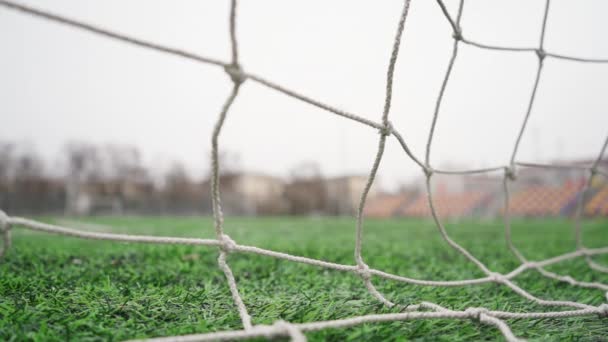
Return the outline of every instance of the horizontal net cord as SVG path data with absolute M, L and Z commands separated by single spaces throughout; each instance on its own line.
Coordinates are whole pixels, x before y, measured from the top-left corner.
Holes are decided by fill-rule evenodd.
M 587 257 L 586 259 L 587 263 L 590 268 L 603 273 L 608 273 L 608 267 L 600 264 Z M 608 299 L 608 292 L 606 295 L 607 301 Z
M 461 311 L 447 309 L 432 303 L 424 302 L 419 305 L 411 305 L 415 307 L 425 307 L 435 310 L 430 312 L 426 311 L 410 311 L 402 313 L 372 314 L 356 317 L 325 321 L 306 323 L 289 323 L 296 329 L 303 331 L 316 331 L 337 328 L 346 328 L 368 323 L 403 321 L 417 319 L 470 319 L 486 323 L 482 318 L 486 317 L 486 321 L 491 321 L 491 317 L 503 323 L 502 330 L 495 321 L 487 323 L 499 328 L 507 340 L 515 335 L 509 336 L 504 331 L 511 331 L 501 319 L 517 319 L 534 318 L 539 319 L 580 317 L 594 315 L 605 315 L 608 309 L 607 305 L 597 308 L 584 309 L 556 312 L 534 312 L 522 313 L 490 310 L 483 308 L 472 307 Z M 176 337 L 165 337 L 149 339 L 147 341 L 162 342 L 173 342 L 227 340 L 247 339 L 258 337 L 272 338 L 278 336 L 289 336 L 284 327 L 273 325 L 257 325 L 248 330 L 240 330 L 217 332 L 202 334 L 185 335 Z
M 604 175 L 608 175 L 608 172 L 601 169 L 594 169 L 594 165 L 565 164 L 554 164 L 538 163 L 514 161 L 513 165 L 528 168 L 562 169 L 585 170 L 593 171 L 598 174 Z M 499 166 L 495 166 L 484 168 L 455 170 L 431 168 L 430 169 L 433 173 L 449 175 L 463 175 L 485 173 L 492 173 L 511 168 L 513 167 L 509 165 L 501 165 Z
M 503 277 L 502 283 L 522 297 L 534 302 L 539 305 L 553 307 L 570 307 L 582 309 L 590 309 L 594 307 L 594 306 L 572 301 L 562 300 L 548 300 L 540 298 L 531 294 L 522 288 Z
M 149 243 L 152 244 L 168 244 L 191 245 L 221 246 L 221 242 L 214 239 L 206 239 L 156 236 L 136 235 L 100 232 L 86 231 L 50 224 L 19 217 L 8 217 L 8 223 L 12 226 L 21 226 L 29 229 L 35 231 L 81 238 L 95 240 L 105 240 L 121 242 Z
M 608 59 L 598 58 L 585 58 L 549 52 L 545 51 L 543 45 L 539 48 L 531 47 L 515 47 L 492 45 L 479 42 L 465 38 L 459 25 L 459 23 L 455 23 L 442 0 L 436 0 L 440 7 L 444 16 L 449 23 L 453 31 L 453 36 L 455 40 L 459 40 L 468 45 L 474 46 L 482 49 L 502 51 L 505 52 L 533 52 L 537 54 L 542 53 L 542 55 L 559 59 L 576 62 L 595 63 L 601 64 L 602 63 L 608 63 Z M 543 22 L 543 27 L 546 26 L 546 21 Z M 542 31 L 542 37 L 544 37 L 544 31 Z M 545 15 L 547 12 L 545 9 Z
M 9 225 L 24 227 L 31 230 L 79 238 L 134 243 L 148 243 L 182 245 L 189 245 L 222 246 L 223 242 L 219 240 L 209 239 L 185 238 L 157 236 L 146 236 L 85 231 L 45 223 L 18 217 L 6 217 Z M 255 254 L 341 271 L 357 273 L 359 270 L 358 266 L 341 264 L 269 250 L 253 246 L 241 245 L 235 243 L 229 251 Z M 497 282 L 493 277 L 487 277 L 472 279 L 446 281 L 424 280 L 405 277 L 370 268 L 368 272 L 373 275 L 386 279 L 410 284 L 426 286 L 453 287 L 482 284 Z M 579 250 L 540 261 L 529 261 L 523 263 L 511 272 L 504 275 L 505 279 L 513 279 L 528 269 L 534 269 L 585 256 L 608 254 L 608 247 Z M 586 283 L 591 286 L 580 285 L 584 287 L 592 287 L 603 290 L 608 290 L 607 285 L 600 283 Z M 569 282 L 574 286 L 576 282 L 585 283 L 575 280 L 554 278 L 554 279 Z
M 472 311 L 476 310 L 485 312 L 495 317 L 503 319 L 540 318 L 559 318 L 598 314 L 600 316 L 604 314 L 607 307 L 606 305 L 599 305 L 601 306 L 583 309 L 547 312 L 514 312 L 495 310 L 489 310 L 485 308 L 470 307 L 462 311 Z M 422 302 L 417 305 L 409 305 L 406 309 L 411 307 L 414 311 L 420 308 L 425 308 L 437 311 L 444 311 L 459 312 L 446 308 L 435 303 L 427 302 Z
M 136 243 L 178 244 L 185 245 L 194 245 L 221 246 L 224 242 L 214 239 L 181 238 L 158 236 L 146 236 L 86 231 L 63 227 L 18 217 L 8 217 L 7 221 L 9 225 L 23 227 L 35 231 L 86 239 Z M 230 252 L 239 252 L 255 254 L 307 264 L 340 271 L 345 271 L 356 272 L 359 268 L 355 265 L 349 265 L 341 264 L 300 256 L 296 256 L 281 252 L 274 251 L 252 246 L 235 244 L 230 247 Z M 369 269 L 369 272 L 380 277 L 414 284 L 434 286 L 454 286 L 486 283 L 492 280 L 486 277 L 478 279 L 458 281 L 446 281 L 420 280 L 393 275 L 376 269 Z M 608 253 L 608 247 L 605 252 Z
M 507 167 L 505 166 L 497 166 L 493 167 L 483 168 L 478 169 L 456 170 L 437 169 L 433 169 L 433 172 L 438 174 L 453 175 L 465 175 L 469 174 L 490 173 L 500 171 L 505 169 Z
M 62 24 L 75 28 L 133 45 L 181 57 L 199 62 L 220 66 L 226 68 L 232 64 L 199 55 L 195 53 L 143 40 L 109 30 L 90 24 L 29 6 L 10 1 L 0 0 L 0 6 L 14 10 Z M 354 114 L 346 112 L 301 94 L 256 75 L 240 71 L 242 76 L 270 88 L 340 116 L 356 121 L 377 129 L 381 129 L 383 125 Z
M 541 163 L 523 162 L 515 162 L 514 164 L 519 166 L 531 168 L 538 168 L 561 169 L 572 169 L 587 170 L 591 170 L 593 166 L 591 165 L 563 164 L 545 164 Z
M 374 121 L 366 119 L 362 117 L 336 108 L 301 94 L 270 81 L 264 78 L 249 73 L 245 73 L 248 79 L 249 79 L 267 87 L 309 104 L 325 110 L 335 114 L 377 129 L 382 129 L 383 125 Z
M 464 37 L 462 37 L 462 42 L 469 45 L 484 49 L 501 51 L 520 52 L 533 52 L 537 51 L 537 48 L 527 47 L 518 47 L 498 46 L 490 45 L 482 43 L 480 43 Z
M 486 44 L 474 41 L 463 37 L 462 42 L 471 46 L 483 49 L 500 51 L 519 52 L 527 52 L 538 53 L 539 49 L 535 48 L 525 47 L 516 47 L 498 46 Z M 550 52 L 545 50 L 542 50 L 546 57 L 551 57 L 555 59 L 563 60 L 568 61 L 588 63 L 598 63 L 596 64 L 608 63 L 608 59 L 596 58 L 587 58 L 572 56 Z
M 180 237 L 152 236 L 86 231 L 50 224 L 24 218 L 7 216 L 7 221 L 10 226 L 16 226 L 35 231 L 78 238 L 97 240 L 105 240 L 132 243 L 144 243 L 159 244 L 221 246 L 223 242 L 216 239 L 204 239 Z M 359 271 L 357 265 L 351 265 L 341 264 L 265 249 L 253 246 L 235 244 L 230 247 L 230 252 L 240 252 L 261 255 L 340 271 L 353 272 Z M 529 261 L 523 263 L 511 272 L 504 275 L 507 279 L 512 279 L 527 270 L 550 265 L 585 256 L 608 254 L 608 247 L 601 248 L 590 248 L 562 254 L 545 260 L 537 261 Z M 472 279 L 447 281 L 423 280 L 405 277 L 370 268 L 369 273 L 379 277 L 400 282 L 426 286 L 453 287 L 489 283 L 495 281 L 490 277 Z
M 73 28 L 77 28 L 88 32 L 133 45 L 181 57 L 203 63 L 221 66 L 226 64 L 218 60 L 202 56 L 194 53 L 171 47 L 166 46 L 140 39 L 120 33 L 102 28 L 91 24 L 61 16 L 48 11 L 39 9 L 12 1 L 0 0 L 0 6 L 44 19 L 69 26 Z
M 597 255 L 604 254 L 608 253 L 608 247 L 602 247 L 600 248 L 592 248 L 580 249 L 574 252 L 566 253 L 562 255 L 551 258 L 541 261 L 537 261 L 536 264 L 542 267 L 557 263 L 580 256 Z
M 133 45 L 181 57 L 198 62 L 224 67 L 225 68 L 231 66 L 231 64 L 214 59 L 202 56 L 195 53 L 143 40 L 109 30 L 90 24 L 29 6 L 10 1 L 0 0 L 0 6 L 10 9 L 65 25 Z M 364 124 L 377 129 L 381 129 L 383 125 L 354 114 L 346 112 L 296 92 L 259 76 L 241 71 L 241 76 L 302 101 L 338 115 Z
M 584 58 L 571 56 L 560 54 L 548 52 L 545 51 L 546 56 L 551 57 L 558 59 L 570 61 L 589 63 L 608 63 L 608 59 L 598 59 Z
M 204 63 L 220 66 L 226 66 L 227 64 L 221 61 L 176 48 L 169 47 L 159 44 L 140 39 L 77 20 L 72 19 L 44 10 L 39 9 L 12 1 L 0 0 L 0 5 L 6 8 L 18 11 L 83 30 L 88 32 L 142 47 L 174 55 Z M 513 51 L 536 52 L 537 48 L 525 48 L 494 46 L 477 42 L 461 37 L 464 43 L 486 49 L 500 50 L 505 51 Z M 545 51 L 546 56 L 567 60 L 580 62 L 599 63 L 608 63 L 608 59 L 600 59 L 584 58 L 549 52 Z M 287 93 L 287 89 L 279 86 L 260 77 L 251 74 L 247 75 L 257 82 L 273 88 L 282 92 Z M 445 15 L 455 29 L 454 25 L 442 2 L 440 2 Z M 314 101 L 314 100 L 307 98 L 307 100 Z
M 580 195 L 577 200 L 577 205 L 573 223 L 575 234 L 577 249 L 581 250 L 586 248 L 583 241 L 581 222 L 581 218 L 583 214 L 583 206 L 588 192 L 592 185 L 593 179 L 597 171 L 597 168 L 601 161 L 608 147 L 608 136 L 607 136 L 591 168 L 588 176 Z M 589 267 L 594 270 L 605 273 L 608 273 L 608 267 L 605 267 L 593 261 L 589 255 L 586 255 L 585 260 Z M 608 301 L 608 291 L 606 294 L 606 298 Z
M 449 281 L 425 280 L 410 278 L 389 273 L 379 270 L 370 268 L 369 273 L 386 279 L 393 280 L 400 282 L 412 284 L 416 285 L 429 286 L 450 287 L 454 287 L 470 285 L 490 283 L 495 281 L 490 277 L 486 277 L 474 279 L 457 280 Z
M 592 288 L 605 291 L 608 291 L 608 285 L 602 283 L 596 282 L 589 282 L 577 280 L 572 277 L 568 275 L 562 275 L 549 271 L 548 271 L 541 267 L 535 267 L 543 276 L 551 278 L 559 281 L 566 282 L 572 285 L 581 287 L 586 288 Z

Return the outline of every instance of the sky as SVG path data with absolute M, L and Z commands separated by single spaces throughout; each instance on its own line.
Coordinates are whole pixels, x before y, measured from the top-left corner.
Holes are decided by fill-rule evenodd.
M 222 69 L 129 45 L 0 8 L 0 139 L 31 143 L 44 158 L 53 159 L 68 141 L 127 144 L 139 147 L 147 165 L 162 168 L 176 160 L 184 162 L 195 176 L 208 171 L 212 127 L 232 85 Z M 385 94 L 386 71 L 403 1 L 309 0 L 309 1 L 251 0 L 238 2 L 237 30 L 242 68 L 318 100 L 377 122 L 381 119 Z M 378 143 L 378 131 L 247 81 L 230 111 L 220 139 L 221 150 L 238 157 L 239 163 L 246 170 L 286 176 L 302 162 L 316 162 L 325 175 L 368 174 Z M 507 165 L 527 107 L 538 61 L 534 53 L 495 52 L 461 44 L 440 112 L 431 153 L 431 164 L 449 169 Z M 608 132 L 608 64 L 588 64 L 547 58 L 534 106 L 516 159 L 521 161 L 540 162 L 596 157 Z M 20 2 L 127 34 L 225 61 L 231 59 L 228 26 L 229 0 L 211 1 L 32 0 Z M 394 77 L 393 104 L 389 119 L 418 157 L 423 158 L 437 95 L 449 61 L 452 46 L 451 29 L 435 0 L 412 0 Z M 490 45 L 538 47 L 544 0 L 466 0 L 461 25 L 465 37 Z M 589 58 L 608 58 L 607 1 L 551 1 L 544 49 L 551 52 Z M 421 171 L 403 152 L 394 139 L 389 139 L 379 173 L 380 186 L 390 189 L 421 175 Z M 455 16 L 458 0 L 445 0 L 450 12 Z

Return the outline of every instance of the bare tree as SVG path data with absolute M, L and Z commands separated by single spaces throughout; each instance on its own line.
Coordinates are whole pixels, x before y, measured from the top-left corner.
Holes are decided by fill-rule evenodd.
M 32 180 L 43 179 L 44 163 L 40 157 L 32 150 L 25 150 L 17 157 L 15 165 L 15 177 L 18 182 L 27 182 Z
M 10 144 L 2 149 L 3 171 L 4 177 L 7 182 L 6 187 L 2 201 L 2 207 L 4 207 L 12 212 L 20 212 L 24 213 L 37 212 L 37 213 L 54 211 L 63 206 L 63 188 L 55 181 L 45 173 L 45 163 L 32 145 L 27 143 L 21 143 L 19 144 Z
M 101 150 L 101 157 L 103 161 L 103 166 L 106 178 L 125 181 L 124 180 L 134 181 L 139 177 L 143 176 L 142 170 L 140 153 L 136 147 L 127 145 L 107 144 Z
M 202 206 L 203 194 L 200 184 L 192 180 L 184 165 L 180 162 L 174 162 L 164 177 L 164 190 L 163 188 L 164 209 L 173 212 L 180 212 L 185 213 L 200 212 Z
M 174 162 L 173 164 L 165 176 L 165 191 L 169 194 L 175 194 L 184 193 L 188 191 L 188 189 L 191 184 L 190 176 L 188 174 L 184 166 L 181 162 Z

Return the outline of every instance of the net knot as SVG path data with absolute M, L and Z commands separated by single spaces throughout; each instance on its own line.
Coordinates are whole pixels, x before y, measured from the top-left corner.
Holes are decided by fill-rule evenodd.
M 597 166 L 595 166 L 589 169 L 590 175 L 592 177 L 594 177 L 597 173 L 598 175 L 598 171 Z
M 10 228 L 9 218 L 4 211 L 0 210 L 0 232 L 5 232 L 11 229 Z
M 359 264 L 357 269 L 356 271 L 357 273 L 362 279 L 367 280 L 371 279 L 371 273 L 369 267 L 364 263 L 360 263 L 362 264 Z
M 506 278 L 503 274 L 495 272 L 490 272 L 488 275 L 489 278 L 493 281 L 499 283 L 504 283 L 506 279 Z
M 526 267 L 529 268 L 538 268 L 539 266 L 537 262 L 535 261 L 529 261 L 525 263 Z
M 541 48 L 542 49 L 537 49 L 535 50 L 536 54 L 541 62 L 542 61 L 543 61 L 546 56 L 546 52 Z
M 515 165 L 512 165 L 508 167 L 505 167 L 505 176 L 509 179 L 513 181 L 515 181 L 517 177 Z
M 431 177 L 433 175 L 434 171 L 431 166 L 427 166 L 429 165 L 423 167 L 423 171 L 426 176 L 427 177 Z
M 229 75 L 231 79 L 234 84 L 239 85 L 243 83 L 247 78 L 247 76 L 243 71 L 243 70 L 240 65 L 236 64 L 228 64 L 230 65 L 225 65 L 224 68 L 225 72 Z
M 226 234 L 222 234 L 219 240 L 221 244 L 220 243 L 220 247 L 224 252 L 229 253 L 233 252 L 236 248 L 237 246 L 236 242 L 232 239 Z
M 482 320 L 481 319 L 481 315 L 484 314 L 488 315 L 489 314 L 489 310 L 485 308 L 469 307 L 471 308 L 468 308 L 464 311 L 467 316 L 471 319 L 478 321 Z
M 608 304 L 604 303 L 597 307 L 598 311 L 598 315 L 601 317 L 608 317 Z M 608 298 L 608 294 L 607 292 L 607 296 Z
M 392 134 L 393 133 L 393 129 L 392 125 L 390 121 L 387 121 L 379 130 L 380 135 L 384 136 L 388 136 Z
M 457 29 L 453 31 L 452 35 L 453 39 L 457 41 L 462 41 L 463 39 L 462 30 L 459 26 Z
M 279 330 L 282 333 L 286 334 L 290 337 L 292 342 L 305 342 L 306 338 L 303 334 L 297 327 L 290 323 L 283 320 L 277 320 L 273 325 L 274 328 Z

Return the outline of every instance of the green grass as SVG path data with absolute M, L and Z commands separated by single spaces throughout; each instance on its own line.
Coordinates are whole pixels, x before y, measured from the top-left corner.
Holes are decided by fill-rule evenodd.
M 41 234 L 16 228 L 13 235 L 14 246 L 0 266 L 0 340 L 73 340 L 84 341 L 117 340 L 207 332 L 242 328 L 223 275 L 216 265 L 217 249 L 206 247 L 146 245 L 93 241 Z M 381 305 L 367 293 L 360 278 L 351 274 L 249 254 L 231 254 L 228 260 L 235 274 L 241 293 L 255 324 L 269 324 L 279 318 L 295 323 L 344 318 L 365 314 L 396 312 Z M 439 280 L 464 279 L 483 276 L 478 270 L 441 240 L 435 227 L 429 220 L 366 220 L 364 239 L 364 258 L 371 267 L 410 277 Z M 342 263 L 353 264 L 354 219 L 312 218 L 229 218 L 225 219 L 227 233 L 239 243 Z M 426 340 L 430 341 L 501 340 L 501 336 L 495 328 L 473 322 L 442 319 L 370 324 L 344 329 L 332 329 L 306 334 L 311 341 L 371 340 L 384 341 Z M 374 278 L 374 283 L 390 300 L 403 304 L 431 301 L 452 309 L 463 309 L 471 306 L 510 311 L 542 311 L 547 309 L 531 303 L 503 286 L 492 284 L 454 288 L 421 287 Z M 519 264 L 505 247 L 501 222 L 455 222 L 446 224 L 450 235 L 495 271 L 508 272 Z M 582 318 L 531 320 L 512 320 L 508 322 L 517 336 L 538 340 L 608 340 L 608 319 L 591 316 Z M 531 259 L 545 258 L 574 250 L 570 222 L 558 219 L 514 221 L 515 244 Z M 88 221 L 114 226 L 118 232 L 213 238 L 213 230 L 210 218 L 121 218 L 95 218 Z M 578 288 L 543 278 L 533 271 L 528 271 L 516 279 L 517 284 L 541 298 L 572 300 L 598 305 L 605 301 L 602 291 Z M 549 270 L 571 274 L 576 279 L 608 283 L 608 275 L 590 271 L 583 260 L 578 259 L 553 266 Z M 608 221 L 596 220 L 584 223 L 586 244 L 590 247 L 608 246 Z M 599 257 L 598 261 L 608 263 L 608 257 Z

